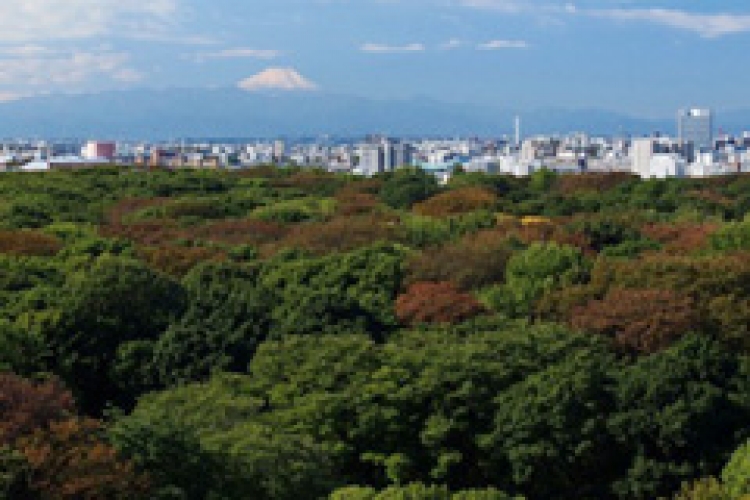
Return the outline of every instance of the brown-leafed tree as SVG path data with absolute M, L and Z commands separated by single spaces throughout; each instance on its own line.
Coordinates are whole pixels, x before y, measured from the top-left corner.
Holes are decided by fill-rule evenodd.
M 11 374 L 2 374 L 0 378 L 0 450 L 11 451 L 18 462 L 15 477 L 4 477 L 12 482 L 15 497 L 49 500 L 145 499 L 148 485 L 146 477 L 136 472 L 132 464 L 120 458 L 112 447 L 103 439 L 103 426 L 96 420 L 80 419 L 75 415 L 74 400 L 70 392 L 57 380 L 34 382 Z
M 0 446 L 12 446 L 15 441 L 24 436 L 29 435 L 39 429 L 47 428 L 51 423 L 69 418 L 74 412 L 74 401 L 70 392 L 58 381 L 54 380 L 38 383 L 27 380 L 12 374 L 0 374 Z
M 398 297 L 396 304 L 396 315 L 400 322 L 407 325 L 428 324 L 457 324 L 486 313 L 486 309 L 472 294 L 461 292 L 454 284 L 447 282 L 433 283 L 426 282 L 412 284 L 406 292 Z
M 288 233 L 288 228 L 281 223 L 250 218 L 240 219 L 221 220 L 193 228 L 185 229 L 181 237 L 185 239 L 193 239 L 233 245 L 259 245 L 278 241 Z
M 626 352 L 648 354 L 663 350 L 685 334 L 696 329 L 699 321 L 694 302 L 691 298 L 670 290 L 638 289 L 612 289 L 602 300 L 591 300 L 585 305 L 574 308 L 570 321 L 571 325 L 577 329 L 603 335 L 612 339 L 617 347 Z
M 48 429 L 37 431 L 29 437 L 22 438 L 17 445 L 18 450 L 28 463 L 28 488 L 43 500 L 94 500 L 99 499 L 130 500 L 147 498 L 148 482 L 147 477 L 137 472 L 131 463 L 118 457 L 116 450 L 102 439 L 103 427 L 98 421 L 87 419 L 70 419 L 62 422 L 52 423 Z
M 493 209 L 496 205 L 498 201 L 497 195 L 488 189 L 477 187 L 466 187 L 444 192 L 415 205 L 413 209 L 417 214 L 434 217 L 447 217 L 476 211 L 486 209 Z
M 347 190 L 343 190 L 336 195 L 337 208 L 336 206 L 337 214 L 344 216 L 352 216 L 369 214 L 375 212 L 380 203 L 376 195 Z
M 465 236 L 461 240 L 438 247 L 430 248 L 412 257 L 407 263 L 407 283 L 448 281 L 454 283 L 463 290 L 471 290 L 503 282 L 505 275 L 505 267 L 514 249 L 513 244 L 505 233 L 494 230 L 489 230 Z
M 184 247 L 172 245 L 162 245 L 164 246 L 144 248 L 140 252 L 141 256 L 148 264 L 152 268 L 158 270 L 175 277 L 182 277 L 199 264 L 210 261 L 215 262 L 226 260 L 226 253 L 219 249 L 207 247 Z
M 568 196 L 583 193 L 599 193 L 611 190 L 623 184 L 631 182 L 637 181 L 637 177 L 629 173 L 605 173 L 592 172 L 573 175 L 562 175 L 557 178 L 554 185 L 555 190 L 564 196 Z
M 269 245 L 267 249 L 296 248 L 305 250 L 314 254 L 323 255 L 330 253 L 344 252 L 371 245 L 378 242 L 393 243 L 401 242 L 405 240 L 398 218 L 374 215 L 355 217 L 336 217 L 327 222 L 299 224 L 293 227 L 288 235 L 275 245 Z
M 640 229 L 641 233 L 653 240 L 663 244 L 663 252 L 672 255 L 684 255 L 704 249 L 708 246 L 711 236 L 721 227 L 715 223 L 680 223 L 676 224 L 658 223 L 650 223 L 645 225 Z
M 61 249 L 63 245 L 59 239 L 53 236 L 38 232 L 22 230 L 23 231 L 0 231 L 0 254 L 5 254 L 17 256 L 33 256 L 46 257 L 56 255 Z

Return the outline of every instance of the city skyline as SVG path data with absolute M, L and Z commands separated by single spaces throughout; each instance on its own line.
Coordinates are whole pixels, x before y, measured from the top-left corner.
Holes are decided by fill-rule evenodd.
M 744 2 L 732 0 L 700 4 L 671 0 L 591 1 L 572 2 L 519 0 L 362 0 L 357 2 L 338 0 L 258 0 L 251 3 L 196 0 L 159 0 L 136 5 L 108 0 L 5 0 L 0 10 L 0 100 L 6 101 L 52 93 L 87 93 L 118 89 L 239 88 L 249 91 L 286 89 L 309 93 L 349 95 L 373 99 L 410 99 L 421 97 L 452 103 L 485 104 L 523 109 L 557 106 L 573 109 L 598 108 L 650 118 L 670 116 L 678 107 L 699 106 L 720 110 L 742 108 L 741 93 L 750 81 L 750 69 L 742 67 L 743 49 L 750 40 L 750 12 Z

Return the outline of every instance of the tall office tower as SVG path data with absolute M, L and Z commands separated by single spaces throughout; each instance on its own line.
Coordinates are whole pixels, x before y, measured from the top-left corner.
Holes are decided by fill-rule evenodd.
M 390 143 L 387 139 L 383 139 L 379 145 L 382 162 L 382 171 L 389 171 L 393 170 L 393 166 L 395 151 Z
M 680 140 L 686 142 L 692 142 L 696 149 L 713 147 L 713 114 L 711 110 L 692 108 L 678 111 L 678 135 Z
M 280 140 L 278 140 L 273 143 L 272 151 L 273 161 L 277 163 L 281 163 L 285 156 L 286 150 L 286 146 L 284 142 Z
M 521 120 L 520 116 L 516 116 L 515 119 L 515 146 L 520 148 L 521 144 Z
M 391 164 L 390 167 L 394 170 L 405 166 L 409 166 L 413 163 L 414 147 L 408 143 L 399 143 L 392 146 Z

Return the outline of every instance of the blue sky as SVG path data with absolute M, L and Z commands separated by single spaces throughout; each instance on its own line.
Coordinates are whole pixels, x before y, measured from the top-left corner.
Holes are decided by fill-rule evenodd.
M 646 116 L 669 116 L 680 106 L 697 105 L 726 109 L 749 107 L 750 67 L 746 53 L 750 43 L 750 3 L 746 0 L 583 0 L 577 1 L 523 0 L 1 0 L 0 5 L 0 100 L 53 92 L 87 92 L 111 89 L 155 87 L 228 87 L 270 68 L 285 68 L 284 72 L 264 73 L 260 81 L 268 85 L 284 82 L 320 91 L 386 99 L 429 98 L 442 101 L 480 104 L 489 103 L 527 109 L 540 107 L 599 108 Z

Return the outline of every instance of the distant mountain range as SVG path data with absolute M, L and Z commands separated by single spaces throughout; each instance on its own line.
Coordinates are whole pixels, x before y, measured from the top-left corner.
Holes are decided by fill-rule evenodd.
M 247 92 L 238 88 L 111 91 L 93 94 L 40 96 L 0 104 L 0 137 L 89 137 L 121 139 L 172 139 L 186 137 L 290 137 L 326 135 L 349 137 L 372 133 L 380 133 L 398 136 L 448 136 L 459 135 L 498 136 L 513 133 L 513 118 L 517 113 L 523 118 L 523 134 L 562 133 L 577 131 L 609 135 L 618 133 L 647 134 L 656 131 L 671 134 L 675 132 L 674 119 L 649 120 L 601 110 L 542 109 L 530 111 L 516 110 L 510 107 L 449 104 L 426 98 L 381 101 L 319 92 Z M 716 124 L 731 133 L 750 129 L 750 111 L 721 113 Z

